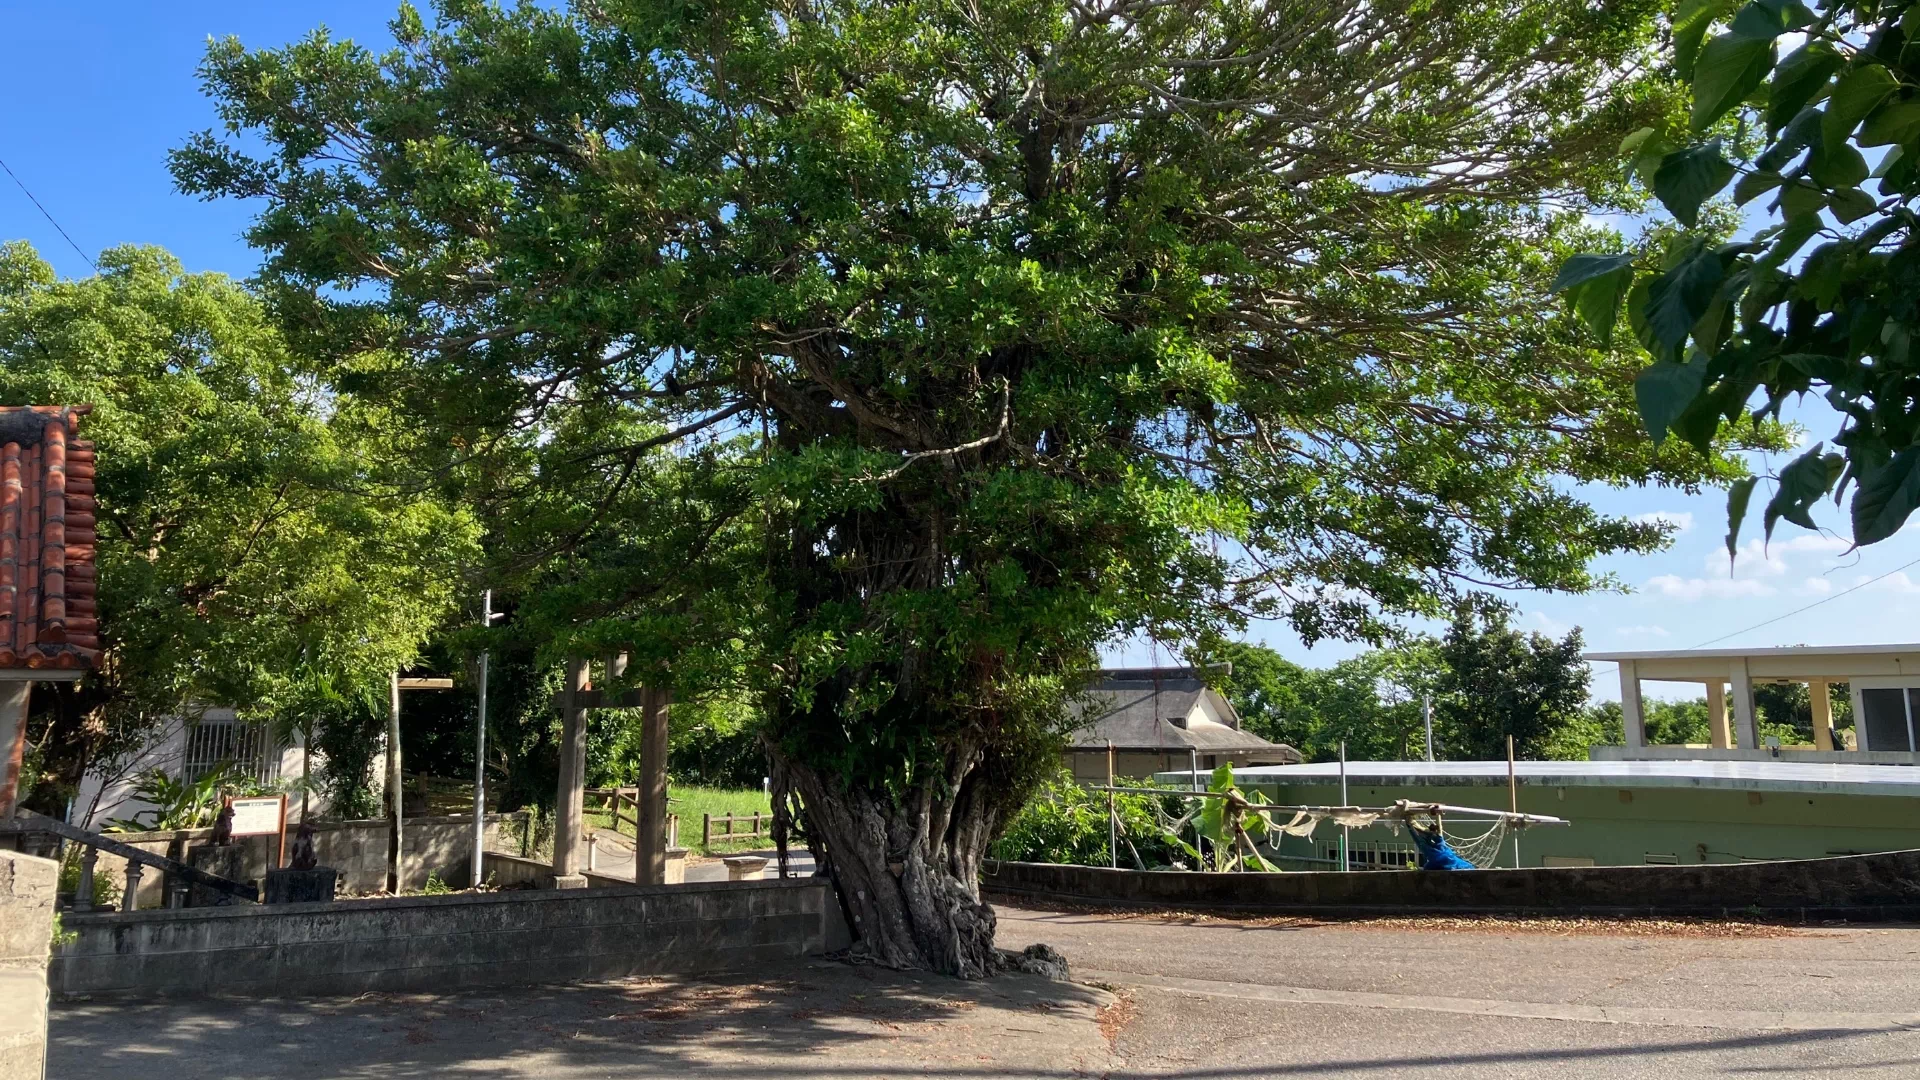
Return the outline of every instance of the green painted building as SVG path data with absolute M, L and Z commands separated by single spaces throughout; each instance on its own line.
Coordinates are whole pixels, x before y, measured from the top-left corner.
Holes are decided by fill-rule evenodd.
M 1687 864 L 1810 858 L 1920 848 L 1920 767 L 1774 761 L 1522 761 L 1514 765 L 1519 812 L 1565 818 L 1571 825 L 1533 827 L 1517 833 L 1521 866 Z M 1238 784 L 1259 790 L 1276 803 L 1300 806 L 1388 806 L 1399 800 L 1505 810 L 1509 809 L 1508 764 L 1503 762 L 1350 762 L 1345 765 L 1347 796 L 1342 798 L 1338 763 L 1255 767 L 1235 770 Z M 1349 861 L 1357 869 L 1404 867 L 1413 856 L 1406 830 L 1375 824 L 1349 832 Z M 1341 827 L 1323 821 L 1310 838 L 1284 837 L 1277 847 L 1289 868 L 1337 866 Z M 1449 834 L 1470 837 L 1488 828 L 1486 822 L 1452 816 L 1446 823 Z M 1497 866 L 1514 866 L 1512 836 L 1501 844 Z M 1186 784 L 1190 774 L 1183 771 L 1158 774 L 1163 783 Z

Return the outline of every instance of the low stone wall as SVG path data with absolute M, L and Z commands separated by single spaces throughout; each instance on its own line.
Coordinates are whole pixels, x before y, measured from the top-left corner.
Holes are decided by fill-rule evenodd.
M 1315 914 L 1564 912 L 1594 914 L 1713 915 L 1760 912 L 1791 916 L 1900 920 L 1920 919 L 1920 850 L 1823 859 L 1687 866 L 1527 868 L 1448 872 L 1407 871 L 1255 873 L 1144 872 L 1080 866 L 1009 862 L 989 865 L 981 884 L 988 893 L 999 898 L 1096 906 Z
M 408 818 L 403 829 L 402 889 L 418 890 L 436 869 L 443 881 L 457 888 L 470 884 L 473 820 L 470 815 Z M 367 893 L 384 891 L 387 871 L 388 824 L 385 818 L 314 823 L 316 854 L 320 864 L 342 872 L 342 892 Z M 110 834 L 116 840 L 184 862 L 188 848 L 212 842 L 212 829 Z M 233 845 L 242 849 L 246 879 L 262 879 L 279 852 L 277 835 L 236 838 Z M 137 898 L 140 908 L 163 907 L 165 900 L 163 876 L 150 868 L 143 876 Z M 96 875 L 112 875 L 111 880 L 124 883 L 125 860 L 103 851 L 96 865 Z M 502 826 L 512 815 L 495 815 L 487 817 L 487 846 L 503 845 Z
M 370 899 L 326 904 L 233 907 L 68 916 L 65 923 L 78 939 L 56 950 L 47 980 L 55 993 L 147 999 L 152 997 L 349 995 L 373 991 L 441 991 L 465 987 L 599 980 L 646 974 L 735 971 L 816 954 L 846 945 L 839 907 L 823 880 L 809 879 Z
M 0 1080 L 41 1080 L 46 1046 L 48 982 L 46 973 L 59 866 L 53 861 L 19 853 L 0 851 Z

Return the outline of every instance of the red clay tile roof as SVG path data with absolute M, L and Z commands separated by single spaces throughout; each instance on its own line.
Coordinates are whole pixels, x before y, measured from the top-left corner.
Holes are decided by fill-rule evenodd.
M 100 651 L 96 605 L 94 463 L 93 443 L 76 438 L 78 422 L 92 406 L 0 407 L 0 668 L 71 669 L 92 667 Z

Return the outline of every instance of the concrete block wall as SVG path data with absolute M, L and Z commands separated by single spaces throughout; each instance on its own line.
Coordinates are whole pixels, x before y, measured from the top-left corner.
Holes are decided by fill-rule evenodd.
M 838 903 L 820 878 L 795 880 L 388 898 L 321 904 L 234 907 L 67 916 L 77 941 L 57 949 L 47 978 L 55 993 L 136 999 L 237 995 L 301 996 L 358 994 L 373 991 L 440 991 L 465 987 L 599 980 L 647 974 L 736 971 L 820 953 L 845 944 Z
M 431 872 L 437 869 L 442 880 L 459 889 L 470 882 L 472 819 L 469 815 L 409 818 L 403 830 L 402 889 L 421 889 Z M 316 853 L 321 864 L 343 872 L 342 892 L 371 893 L 385 889 L 388 825 L 384 818 L 314 823 Z M 183 861 L 188 847 L 212 842 L 212 829 L 112 834 L 115 840 Z M 244 849 L 246 873 L 250 879 L 261 879 L 278 855 L 278 837 L 259 836 L 238 838 L 233 843 Z M 137 899 L 140 907 L 163 907 L 165 902 L 162 875 L 149 867 L 143 875 Z M 103 851 L 96 864 L 96 875 L 112 875 L 112 881 L 124 882 L 125 860 Z M 505 846 L 501 828 L 512 815 L 488 815 L 486 830 L 487 847 Z M 289 832 L 289 851 L 294 840 Z
M 1397 871 L 1254 873 L 1145 872 L 1081 866 L 1009 862 L 991 865 L 981 878 L 984 891 L 999 898 L 1102 906 L 1314 914 L 1562 912 L 1597 914 L 1714 915 L 1760 912 L 1792 917 L 1901 920 L 1920 918 L 1920 850 L 1822 859 L 1726 864 L 1503 869 L 1447 872 Z
M 0 851 L 0 1080 L 42 1080 L 47 1028 L 47 964 L 58 880 L 58 864 L 50 860 L 8 851 Z

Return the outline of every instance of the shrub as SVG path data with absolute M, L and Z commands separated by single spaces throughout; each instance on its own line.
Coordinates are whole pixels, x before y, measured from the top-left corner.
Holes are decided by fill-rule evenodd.
M 1063 772 L 1037 790 L 990 849 L 992 857 L 1016 861 L 1105 866 L 1109 864 L 1109 831 L 1106 818 L 1107 794 L 1078 785 Z M 1162 836 L 1161 819 L 1175 819 L 1183 812 L 1177 798 L 1125 793 L 1115 795 L 1115 809 L 1120 822 L 1119 866 L 1153 868 L 1171 865 L 1178 855 Z M 1151 781 L 1123 781 L 1128 786 L 1152 787 Z

